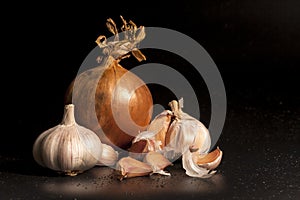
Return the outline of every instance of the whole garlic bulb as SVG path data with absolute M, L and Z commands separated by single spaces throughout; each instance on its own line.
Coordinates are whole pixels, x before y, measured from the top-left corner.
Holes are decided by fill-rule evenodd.
M 74 176 L 95 166 L 102 154 L 102 144 L 98 136 L 92 131 L 76 123 L 74 115 L 74 104 L 65 105 L 63 118 L 61 123 L 43 132 L 36 140 L 33 146 L 33 156 L 36 162 L 42 166 L 49 168 L 56 171 L 61 172 L 67 175 Z

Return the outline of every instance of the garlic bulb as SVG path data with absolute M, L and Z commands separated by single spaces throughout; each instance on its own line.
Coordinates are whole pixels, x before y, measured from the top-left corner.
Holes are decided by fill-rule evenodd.
M 168 130 L 166 138 L 166 143 L 168 145 L 166 149 L 168 153 L 169 159 L 174 159 L 174 156 L 182 155 L 182 165 L 185 170 L 187 175 L 193 177 L 207 178 L 216 172 L 211 170 L 215 168 L 220 164 L 222 156 L 222 151 L 219 150 L 219 147 L 215 152 L 208 153 L 211 144 L 211 140 L 210 135 L 208 130 L 200 121 L 185 113 L 181 109 L 183 106 L 183 99 L 180 99 L 179 102 L 174 100 L 169 103 L 175 118 Z M 171 150 L 171 154 L 169 153 Z
M 200 154 L 204 154 L 208 152 L 210 147 L 211 143 L 210 135 L 208 129 L 198 120 L 193 117 L 182 111 L 183 103 L 183 99 L 180 99 L 179 102 L 175 100 L 171 101 L 169 105 L 172 111 L 166 110 L 156 116 L 151 122 L 146 130 L 137 135 L 135 139 L 132 141 L 132 145 L 129 149 L 129 151 L 140 153 L 146 153 L 152 151 L 163 152 L 166 157 L 170 160 L 175 159 L 179 157 L 186 151 L 190 149 L 193 151 L 197 151 Z
M 132 147 L 128 149 L 136 153 L 145 153 L 153 151 L 160 153 L 168 159 L 168 160 L 173 161 L 181 156 L 182 156 L 182 165 L 185 170 L 187 175 L 194 177 L 198 177 L 205 178 L 210 176 L 216 172 L 211 170 L 215 169 L 220 163 L 222 158 L 223 152 L 218 148 L 212 152 L 208 153 L 211 145 L 211 140 L 209 131 L 200 121 L 193 117 L 182 111 L 183 105 L 183 98 L 178 101 L 174 100 L 168 103 L 172 110 L 165 110 L 154 118 L 149 125 L 146 132 L 144 131 L 137 135 L 133 142 Z
M 196 151 L 200 154 L 203 154 L 208 152 L 211 144 L 211 140 L 209 132 L 207 128 L 198 120 L 193 117 L 182 111 L 183 103 L 183 99 L 180 99 L 178 103 L 176 100 L 170 101 L 169 105 L 175 117 L 170 126 L 166 136 L 166 141 L 165 141 L 167 148 L 164 148 L 168 151 L 172 151 L 174 153 L 168 155 L 169 159 L 174 159 L 174 157 L 182 155 L 185 152 L 189 150 Z
M 63 118 L 61 123 L 43 132 L 36 140 L 33 146 L 33 156 L 36 162 L 42 166 L 49 168 L 56 171 L 61 172 L 67 175 L 74 176 L 78 174 L 95 166 L 101 156 L 102 152 L 102 144 L 98 136 L 92 131 L 76 123 L 74 115 L 74 104 L 65 105 Z
M 111 146 L 106 144 L 102 144 L 103 148 L 102 153 L 102 155 L 97 164 L 99 166 L 111 166 L 115 165 L 116 161 L 117 163 L 118 157 L 118 152 L 114 150 Z

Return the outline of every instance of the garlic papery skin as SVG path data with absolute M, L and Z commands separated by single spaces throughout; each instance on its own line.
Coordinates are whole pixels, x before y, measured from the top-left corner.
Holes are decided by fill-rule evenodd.
M 193 160 L 198 166 L 203 167 L 209 170 L 212 170 L 218 167 L 222 159 L 223 153 L 218 146 L 215 150 L 205 155 L 201 155 L 196 152 L 192 153 Z
M 196 162 L 193 159 L 193 153 L 188 150 L 182 156 L 182 165 L 185 170 L 185 172 L 188 176 L 200 178 L 208 178 L 212 176 L 216 171 L 212 171 L 207 169 L 203 167 L 198 166 Z
M 33 146 L 33 156 L 36 162 L 40 165 L 56 171 L 61 172 L 67 175 L 74 176 L 95 166 L 102 154 L 102 144 L 98 136 L 92 131 L 76 123 L 74 115 L 74 104 L 65 105 L 63 118 L 61 123 L 45 131 L 39 135 L 35 142 Z
M 110 145 L 104 144 L 102 144 L 102 146 L 103 148 L 101 157 L 96 165 L 99 166 L 114 166 L 118 160 L 119 153 L 113 149 Z

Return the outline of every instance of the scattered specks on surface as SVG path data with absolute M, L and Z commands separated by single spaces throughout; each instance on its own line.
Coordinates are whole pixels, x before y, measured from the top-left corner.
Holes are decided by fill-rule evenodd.
M 3 157 L 0 163 L 1 171 L 0 177 L 1 191 L 1 199 L 20 198 L 33 199 L 79 199 L 87 197 L 120 198 L 130 198 L 149 199 L 161 196 L 169 196 L 175 199 L 179 199 L 183 197 L 198 198 L 201 196 L 210 197 L 210 199 L 238 199 L 242 198 L 249 199 L 297 199 L 299 196 L 299 152 L 296 151 L 297 145 L 282 146 L 265 143 L 263 145 L 254 143 L 251 147 L 236 144 L 232 145 L 220 142 L 220 145 L 225 153 L 224 160 L 219 167 L 217 174 L 208 179 L 203 179 L 188 177 L 183 170 L 179 161 L 175 162 L 174 166 L 167 168 L 172 176 L 165 176 L 154 174 L 150 176 L 130 178 L 122 181 L 118 180 L 114 169 L 109 167 L 95 167 L 87 172 L 74 177 L 54 176 L 53 174 L 41 176 L 42 175 L 27 174 L 5 171 L 5 163 Z

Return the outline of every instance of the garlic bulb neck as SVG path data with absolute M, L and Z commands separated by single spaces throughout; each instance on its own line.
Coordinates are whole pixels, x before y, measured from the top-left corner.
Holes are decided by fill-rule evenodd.
M 70 105 L 66 105 L 64 109 L 64 113 L 63 118 L 61 124 L 61 125 L 70 126 L 75 124 L 76 123 L 74 113 L 74 105 L 72 104 L 68 104 Z
M 180 106 L 176 100 L 172 100 L 169 104 L 170 107 L 172 112 L 173 112 L 173 115 L 178 118 L 181 119 L 183 111 L 182 113 L 182 111 Z

